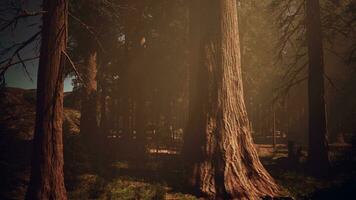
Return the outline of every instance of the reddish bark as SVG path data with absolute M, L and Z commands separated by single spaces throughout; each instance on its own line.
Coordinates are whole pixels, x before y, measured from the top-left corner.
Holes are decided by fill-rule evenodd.
M 62 52 L 66 50 L 67 36 L 67 26 L 68 4 L 68 0 L 58 0 L 52 1 L 48 0 L 44 0 L 43 5 L 43 9 L 48 12 L 44 14 L 43 19 L 42 40 L 38 73 L 36 118 L 35 131 L 33 142 L 34 146 L 32 160 L 30 181 L 25 199 L 32 200 L 55 199 L 57 200 L 67 199 L 63 173 L 63 150 L 62 127 L 63 103 L 63 76 L 65 57 Z
M 237 1 L 225 0 L 213 0 L 208 3 L 202 0 L 193 0 L 191 9 L 191 34 L 192 39 L 190 85 L 190 119 L 188 131 L 185 137 L 184 153 L 186 160 L 190 184 L 200 195 L 215 199 L 259 199 L 265 196 L 276 196 L 281 192 L 273 179 L 264 168 L 259 159 L 252 140 L 250 128 L 243 97 L 243 90 L 240 57 L 240 44 L 238 30 Z

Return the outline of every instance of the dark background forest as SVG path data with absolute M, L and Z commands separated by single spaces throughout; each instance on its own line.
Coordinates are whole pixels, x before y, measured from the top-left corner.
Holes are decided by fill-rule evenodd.
M 0 4 L 0 199 L 264 199 L 355 199 L 356 184 L 356 0 L 346 0 L 121 0 L 3 0 Z M 32 90 L 26 85 L 37 85 Z

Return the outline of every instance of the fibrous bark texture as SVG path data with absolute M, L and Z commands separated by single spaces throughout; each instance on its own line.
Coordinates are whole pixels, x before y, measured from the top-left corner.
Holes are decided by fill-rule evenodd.
M 32 157 L 31 174 L 30 181 L 25 199 L 32 200 L 41 200 L 45 199 L 54 200 L 58 200 L 67 199 L 63 175 L 63 152 L 62 129 L 63 101 L 63 75 L 65 58 L 62 52 L 66 50 L 67 34 L 67 17 L 68 11 L 67 4 L 68 0 L 44 0 L 43 4 L 43 8 L 46 12 L 43 17 L 42 40 L 38 73 L 36 118 L 35 131 L 33 142 L 34 148 Z
M 184 139 L 183 153 L 187 165 L 186 169 L 189 177 L 189 184 L 201 195 L 213 199 L 259 199 L 265 196 L 277 196 L 280 190 L 273 179 L 264 168 L 259 159 L 253 143 L 244 101 L 240 59 L 240 46 L 238 28 L 237 8 L 236 1 L 226 0 L 214 0 L 207 2 L 200 0 L 192 0 L 191 4 L 190 21 L 191 44 L 190 87 L 190 113 L 188 129 Z
M 322 37 L 319 0 L 306 0 L 307 16 L 307 33 L 308 45 L 309 67 L 308 85 L 309 117 L 309 140 L 308 161 L 312 174 L 317 176 L 326 175 L 329 167 L 328 145 L 326 137 L 327 133 L 324 90 L 324 67 Z

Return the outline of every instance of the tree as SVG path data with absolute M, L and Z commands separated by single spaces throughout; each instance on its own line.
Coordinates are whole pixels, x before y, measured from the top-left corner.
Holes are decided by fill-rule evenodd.
M 85 57 L 86 61 L 85 67 L 83 69 L 83 79 L 85 84 L 83 90 L 81 101 L 81 110 L 80 129 L 82 136 L 88 140 L 87 142 L 92 143 L 95 139 L 95 134 L 98 128 L 97 121 L 97 81 L 96 77 L 97 73 L 97 53 L 95 45 L 91 44 L 89 48 Z M 93 43 L 93 40 L 88 40 L 87 43 Z
M 306 20 L 307 24 L 306 28 L 308 47 L 309 67 L 308 72 L 308 91 L 309 113 L 309 137 L 308 160 L 311 173 L 318 176 L 321 175 L 326 175 L 329 167 L 328 145 L 326 137 L 327 133 L 325 108 L 324 67 L 324 63 L 322 39 L 322 29 L 320 17 L 320 11 L 319 0 L 308 0 L 306 3 L 306 13 L 307 15 Z
M 240 45 L 238 27 L 237 2 L 228 0 L 215 0 L 208 3 L 198 0 L 194 0 L 191 5 L 190 16 L 191 47 L 190 84 L 190 109 L 188 131 L 185 136 L 184 151 L 189 184 L 198 194 L 209 198 L 226 199 L 258 199 L 265 196 L 275 196 L 279 194 L 279 188 L 260 162 L 253 144 L 243 96 L 243 90 L 240 59 Z
M 108 132 L 108 128 L 107 109 L 107 100 L 106 102 L 107 94 L 107 85 L 105 79 L 105 70 L 103 65 L 100 70 L 98 84 L 100 88 L 101 92 L 100 93 L 100 122 L 99 127 L 100 125 L 100 131 L 105 134 L 106 136 Z
M 98 132 L 98 97 L 100 96 L 101 112 L 105 112 L 106 108 L 106 98 L 108 95 L 109 88 L 110 76 L 106 76 L 109 70 L 108 65 L 116 61 L 113 55 L 117 52 L 119 43 L 117 39 L 120 34 L 120 29 L 111 24 L 120 24 L 119 19 L 119 2 L 108 2 L 100 0 L 79 0 L 71 2 L 70 7 L 72 23 L 71 32 L 71 42 L 73 53 L 76 57 L 76 61 L 82 63 L 80 70 L 83 84 L 80 85 L 82 89 L 81 100 L 81 117 L 80 130 L 83 137 L 86 141 L 87 145 L 91 146 L 96 144 L 100 141 L 104 142 L 107 132 L 108 125 L 106 113 L 101 113 L 100 127 L 102 131 Z M 101 95 L 97 94 L 101 91 Z M 98 66 L 100 64 L 100 70 Z
M 343 27 L 343 23 L 335 23 L 342 17 L 337 14 L 337 6 L 332 6 L 334 9 L 327 8 L 332 4 L 338 4 L 338 2 L 321 1 L 324 6 L 324 13 L 321 13 L 321 6 L 318 0 L 309 0 L 307 1 L 285 2 L 284 9 L 282 10 L 283 16 L 280 22 L 282 32 L 280 52 L 288 52 L 287 48 L 293 48 L 296 42 L 297 46 L 292 64 L 288 66 L 287 72 L 285 75 L 287 82 L 285 87 L 287 92 L 292 86 L 308 80 L 307 86 L 308 96 L 308 136 L 309 140 L 308 149 L 308 166 L 311 174 L 318 177 L 319 176 L 327 175 L 327 172 L 330 165 L 328 151 L 326 114 L 324 76 L 326 76 L 324 62 L 324 50 L 328 49 L 323 47 L 323 39 L 331 44 L 336 41 L 335 32 L 341 32 L 343 36 L 347 37 L 347 31 Z M 329 77 L 328 80 L 333 87 L 336 87 Z M 294 8 L 294 12 L 290 12 L 290 8 Z M 348 21 L 346 16 L 342 21 Z M 303 65 L 299 65 L 300 61 L 303 61 Z M 301 74 L 303 78 L 298 78 Z M 322 29 L 325 30 L 324 35 Z
M 33 200 L 52 199 L 67 199 L 63 173 L 63 152 L 62 129 L 63 101 L 63 74 L 64 70 L 67 40 L 67 26 L 68 4 L 68 0 L 58 0 L 56 1 L 44 0 L 43 4 L 43 8 L 46 12 L 43 17 L 42 39 L 38 72 L 36 116 L 35 131 L 33 142 L 34 146 L 32 158 L 31 173 L 30 181 L 25 199 Z
M 145 61 L 145 41 L 146 32 L 144 20 L 144 11 L 146 6 L 145 2 L 134 0 L 136 1 L 130 1 L 127 5 L 135 9 L 134 11 L 128 10 L 125 17 L 128 19 L 125 29 L 125 39 L 127 54 L 126 62 L 127 66 L 127 85 L 132 91 L 127 92 L 128 96 L 126 102 L 132 101 L 132 116 L 131 121 L 134 126 L 136 133 L 134 143 L 136 150 L 132 152 L 135 161 L 140 161 L 144 158 L 146 153 L 145 118 L 145 100 L 144 85 L 145 77 L 144 73 Z M 126 123 L 130 121 L 127 118 Z
M 104 6 L 100 4 L 100 0 L 81 1 L 79 0 L 70 2 L 71 22 L 70 32 L 71 40 L 71 47 L 73 50 L 73 55 L 77 58 L 75 60 L 84 64 L 79 67 L 81 83 L 81 107 L 80 130 L 81 134 L 86 141 L 87 145 L 93 145 L 98 128 L 97 117 L 97 76 L 99 55 L 101 44 L 99 36 L 103 29 L 103 25 L 107 23 L 107 17 L 102 14 Z M 96 23 L 96 20 L 100 20 L 102 23 Z

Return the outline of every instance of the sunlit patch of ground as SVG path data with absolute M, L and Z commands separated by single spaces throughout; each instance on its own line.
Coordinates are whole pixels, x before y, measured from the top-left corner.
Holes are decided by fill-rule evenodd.
M 178 154 L 179 152 L 180 151 L 165 149 L 149 149 L 149 153 L 154 154 Z

